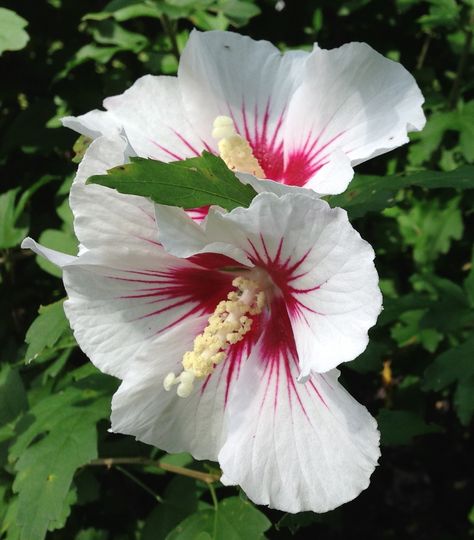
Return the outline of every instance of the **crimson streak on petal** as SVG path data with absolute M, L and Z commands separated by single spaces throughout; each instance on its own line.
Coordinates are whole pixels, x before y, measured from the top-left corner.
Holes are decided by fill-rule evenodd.
M 142 305 L 166 303 L 163 307 L 147 312 L 134 320 L 139 320 L 158 316 L 182 306 L 186 306 L 185 311 L 171 321 L 157 329 L 155 334 L 159 334 L 168 329 L 175 326 L 191 316 L 199 316 L 213 313 L 218 303 L 227 297 L 228 293 L 233 289 L 232 282 L 234 275 L 213 269 L 194 265 L 171 268 L 164 271 L 140 270 L 122 270 L 124 277 L 110 276 L 111 279 L 137 284 L 137 288 L 131 292 L 117 298 L 122 299 L 147 300 Z

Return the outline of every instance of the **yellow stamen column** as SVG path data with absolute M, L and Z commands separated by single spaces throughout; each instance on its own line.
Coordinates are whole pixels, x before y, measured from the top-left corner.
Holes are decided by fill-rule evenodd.
M 239 276 L 233 280 L 232 285 L 237 289 L 229 293 L 226 300 L 219 302 L 213 314 L 208 320 L 208 324 L 202 333 L 195 338 L 193 350 L 185 353 L 182 362 L 184 370 L 176 377 L 174 373 L 170 373 L 165 377 L 164 384 L 165 390 L 170 390 L 172 386 L 177 385 L 177 394 L 181 397 L 187 397 L 192 393 L 194 380 L 208 376 L 214 371 L 215 367 L 226 358 L 226 351 L 230 346 L 239 342 L 251 328 L 253 320 L 250 316 L 260 314 L 265 304 L 265 294 L 260 288 L 257 282 Z
M 227 165 L 229 169 L 250 174 L 259 178 L 264 178 L 264 173 L 253 153 L 249 142 L 242 137 L 236 132 L 233 120 L 229 117 L 225 116 L 218 116 L 214 121 L 212 135 L 218 142 L 218 147 L 220 156 Z

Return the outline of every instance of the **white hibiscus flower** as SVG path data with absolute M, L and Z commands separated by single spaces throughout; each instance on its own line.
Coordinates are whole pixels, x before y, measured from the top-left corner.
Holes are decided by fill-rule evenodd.
M 335 194 L 344 191 L 353 175 L 353 166 L 408 142 L 407 132 L 423 129 L 425 119 L 421 108 L 423 97 L 412 76 L 399 64 L 385 58 L 364 43 L 351 43 L 330 51 L 315 46 L 312 52 L 290 51 L 283 54 L 271 44 L 228 32 L 213 31 L 204 33 L 193 31 L 183 52 L 177 77 L 161 76 L 144 76 L 123 94 L 105 99 L 105 111 L 94 110 L 82 116 L 64 118 L 64 125 L 93 138 L 124 133 L 134 155 L 166 161 L 179 160 L 199 155 L 205 150 L 220 154 L 231 168 L 286 185 L 310 188 L 321 194 Z

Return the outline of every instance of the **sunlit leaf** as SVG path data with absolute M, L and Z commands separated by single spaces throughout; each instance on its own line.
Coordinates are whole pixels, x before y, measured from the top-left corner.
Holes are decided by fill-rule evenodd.
M 147 197 L 160 204 L 178 206 L 188 209 L 212 205 L 218 205 L 228 210 L 241 206 L 248 206 L 256 193 L 251 186 L 242 184 L 221 159 L 205 151 L 202 156 L 169 163 L 165 163 L 151 159 L 133 158 L 130 164 L 113 168 L 105 175 L 91 177 L 87 182 L 97 184 L 116 189 L 122 193 L 137 195 Z

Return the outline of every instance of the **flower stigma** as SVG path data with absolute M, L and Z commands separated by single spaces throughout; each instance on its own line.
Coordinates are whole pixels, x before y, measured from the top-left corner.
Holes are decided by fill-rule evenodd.
M 227 165 L 229 169 L 250 174 L 259 178 L 264 178 L 265 174 L 253 153 L 249 142 L 239 135 L 235 129 L 234 121 L 229 116 L 217 116 L 214 121 L 212 135 L 218 142 L 218 147 L 220 156 Z
M 193 350 L 185 353 L 182 360 L 183 370 L 178 376 L 171 372 L 165 377 L 163 384 L 166 391 L 170 390 L 172 386 L 177 385 L 177 395 L 181 397 L 187 397 L 192 393 L 194 380 L 198 378 L 203 378 L 213 373 L 216 366 L 226 359 L 228 348 L 242 340 L 252 327 L 253 320 L 251 316 L 257 315 L 261 313 L 265 304 L 265 294 L 258 282 L 239 276 L 233 280 L 232 284 L 236 290 L 229 292 L 226 300 L 220 301 L 214 312 L 208 319 L 208 324 L 202 333 L 195 338 Z

